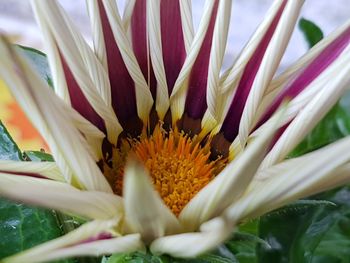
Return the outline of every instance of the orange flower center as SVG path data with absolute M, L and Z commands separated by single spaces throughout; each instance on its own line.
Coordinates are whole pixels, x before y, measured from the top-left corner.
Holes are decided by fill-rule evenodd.
M 142 161 L 149 172 L 150 176 L 155 188 L 168 207 L 172 210 L 175 215 L 178 215 L 187 203 L 205 186 L 222 170 L 226 163 L 226 159 L 220 157 L 215 160 L 210 160 L 210 147 L 208 142 L 204 143 L 197 142 L 195 138 L 191 138 L 185 134 L 175 131 L 166 132 L 157 127 L 151 136 L 146 136 L 142 137 L 138 140 L 123 140 L 119 149 L 115 149 L 112 158 L 112 167 L 105 165 L 105 175 L 113 187 L 116 194 L 122 195 L 122 190 L 124 170 L 123 170 L 129 151 L 134 152 L 138 158 Z

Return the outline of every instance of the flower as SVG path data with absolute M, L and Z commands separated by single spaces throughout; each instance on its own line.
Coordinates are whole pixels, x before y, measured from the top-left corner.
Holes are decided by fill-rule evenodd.
M 274 76 L 304 1 L 276 0 L 265 18 L 232 66 L 225 73 L 220 73 L 227 37 L 231 6 L 231 0 L 207 0 L 198 31 L 193 32 L 190 1 L 166 0 L 142 0 L 128 1 L 122 19 L 114 0 L 92 0 L 87 2 L 94 39 L 93 50 L 89 47 L 56 1 L 33 0 L 32 5 L 44 36 L 56 95 L 2 35 L 0 43 L 0 75 L 7 83 L 18 102 L 46 140 L 55 159 L 55 163 L 43 163 L 0 161 L 0 195 L 79 216 L 89 220 L 79 228 L 59 238 L 7 258 L 2 262 L 38 262 L 80 255 L 96 255 L 141 250 L 148 246 L 153 253 L 160 254 L 164 253 L 179 257 L 192 257 L 211 249 L 227 239 L 234 227 L 243 220 L 261 215 L 289 202 L 345 183 L 350 181 L 350 138 L 346 138 L 321 149 L 297 158 L 285 160 L 286 156 L 303 138 L 338 100 L 350 83 L 350 21 L 322 41 L 280 75 Z

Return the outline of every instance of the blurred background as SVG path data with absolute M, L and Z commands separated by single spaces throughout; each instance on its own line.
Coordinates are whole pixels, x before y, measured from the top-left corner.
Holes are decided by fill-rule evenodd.
M 12 41 L 19 44 L 36 48 L 45 52 L 39 29 L 36 24 L 30 6 L 29 1 L 21 0 L 0 0 L 0 31 L 9 35 Z M 230 65 L 259 23 L 260 23 L 273 0 L 234 0 L 233 3 L 229 36 L 224 65 L 225 68 Z M 39 149 L 45 147 L 44 143 L 40 137 L 32 127 L 11 97 L 3 82 L 0 81 L 0 119 L 7 127 L 12 135 L 23 150 L 32 149 Z M 306 0 L 301 16 L 314 22 L 321 28 L 326 35 L 350 18 L 350 0 Z M 84 4 L 85 0 L 60 0 L 59 2 L 62 4 L 87 40 L 90 44 L 91 34 L 86 10 Z M 281 64 L 281 68 L 284 68 L 305 53 L 308 47 L 300 32 L 296 29 Z M 193 0 L 194 26 L 198 26 L 199 21 L 203 6 L 203 0 Z M 117 0 L 119 6 L 123 8 L 125 0 Z

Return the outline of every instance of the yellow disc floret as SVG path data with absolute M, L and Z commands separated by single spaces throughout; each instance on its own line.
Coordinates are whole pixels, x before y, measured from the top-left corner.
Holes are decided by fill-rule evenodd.
M 224 166 L 226 161 L 225 159 L 210 160 L 210 151 L 209 142 L 202 145 L 194 139 L 180 132 L 174 131 L 167 132 L 158 127 L 152 135 L 138 140 L 128 140 L 130 147 L 126 147 L 124 142 L 122 148 L 115 150 L 114 155 L 118 155 L 112 158 L 112 168 L 105 169 L 107 179 L 113 184 L 115 193 L 122 194 L 123 166 L 127 157 L 127 152 L 133 151 L 149 171 L 154 186 L 167 206 L 172 210 L 174 214 L 178 215 L 186 204 L 205 186 L 207 185 Z

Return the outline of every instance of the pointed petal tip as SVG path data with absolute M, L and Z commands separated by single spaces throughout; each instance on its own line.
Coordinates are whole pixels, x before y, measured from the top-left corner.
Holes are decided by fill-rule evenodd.
M 114 220 L 105 221 L 97 220 L 85 224 L 69 233 L 56 239 L 47 242 L 1 260 L 2 263 L 20 263 L 24 262 L 29 263 L 33 263 L 46 262 L 54 260 L 80 256 L 94 256 L 107 255 L 115 253 L 126 253 L 144 249 L 144 246 L 139 234 L 132 234 L 113 238 L 103 239 L 95 239 L 102 233 L 108 233 L 118 221 Z M 89 243 L 85 241 L 90 240 Z
M 149 173 L 146 169 L 143 164 L 133 153 L 129 158 L 125 169 L 123 193 L 125 204 L 126 218 L 127 216 L 130 228 L 135 232 L 140 232 L 144 241 L 149 242 L 168 233 L 178 233 L 180 229 L 180 225 L 177 219 L 170 209 L 165 204 L 153 186 Z
M 200 228 L 201 232 L 195 232 L 183 233 L 175 235 L 167 236 L 159 238 L 152 242 L 150 246 L 150 250 L 155 254 L 168 254 L 175 257 L 182 258 L 194 258 L 211 250 L 218 246 L 228 239 L 231 234 L 233 229 L 232 224 L 228 224 L 224 218 L 219 217 L 211 220 L 203 224 Z

